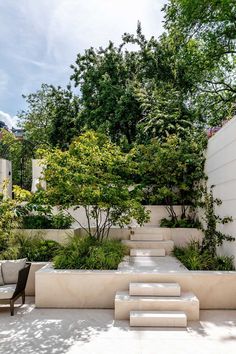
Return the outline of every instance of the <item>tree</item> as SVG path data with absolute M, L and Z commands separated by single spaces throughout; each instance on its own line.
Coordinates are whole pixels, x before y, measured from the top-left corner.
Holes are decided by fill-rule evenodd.
M 74 136 L 79 134 L 80 130 L 78 122 L 79 102 L 78 98 L 72 93 L 70 85 L 67 89 L 63 89 L 59 86 L 55 87 L 51 85 L 42 84 L 41 89 L 27 96 L 24 96 L 28 105 L 28 109 L 19 113 L 20 125 L 24 128 L 26 139 L 32 142 L 36 146 L 58 146 L 62 148 L 68 147 Z
M 196 207 L 202 195 L 201 184 L 205 177 L 204 172 L 204 165 L 205 159 L 204 152 L 206 144 L 206 134 L 198 133 L 189 130 L 184 139 L 177 135 L 170 136 L 162 143 L 155 139 L 147 146 L 142 145 L 137 147 L 138 150 L 137 154 L 140 165 L 140 173 L 141 179 L 138 180 L 142 185 L 146 194 L 145 197 L 145 202 L 149 204 L 165 204 L 172 220 L 177 222 L 177 216 L 174 210 L 173 205 L 182 205 L 182 212 L 181 219 L 187 218 L 187 212 L 188 206 Z
M 132 51 L 122 50 L 124 43 L 116 48 L 112 42 L 104 49 L 100 47 L 97 51 L 93 48 L 86 50 L 84 54 L 78 54 L 75 65 L 72 65 L 74 72 L 71 78 L 74 82 L 76 87 L 78 86 L 81 92 L 81 100 L 82 108 L 80 114 L 80 118 L 86 128 L 101 130 L 109 135 L 115 143 L 126 138 L 129 145 L 135 140 L 137 133 L 137 125 L 141 118 L 141 111 L 139 103 L 137 99 L 135 90 L 136 84 L 136 80 L 139 74 L 138 53 Z
M 188 77 L 192 79 L 195 96 L 193 96 L 197 110 L 200 110 L 210 124 L 218 124 L 233 114 L 235 109 L 236 89 L 235 83 L 236 37 L 236 6 L 234 0 L 211 0 L 207 1 L 203 0 L 170 0 L 164 8 L 165 12 L 165 27 L 168 31 L 169 37 L 176 49 L 176 57 L 177 61 L 186 63 L 186 73 Z
M 132 219 L 136 219 L 138 223 L 142 225 L 148 218 L 148 214 L 140 203 L 141 197 L 137 188 L 133 188 L 132 176 L 135 172 L 137 168 L 137 164 L 133 160 L 133 153 L 123 153 L 118 146 L 110 142 L 106 136 L 92 131 L 87 131 L 71 144 L 68 151 L 62 151 L 58 149 L 43 151 L 45 169 L 44 174 L 47 185 L 46 191 L 40 191 L 37 193 L 45 198 L 46 204 L 59 205 L 64 209 L 71 207 L 76 209 L 80 207 L 84 208 L 87 216 L 88 228 L 80 224 L 83 229 L 90 235 L 100 240 L 108 236 L 111 225 L 118 225 L 121 227 L 130 223 Z M 91 222 L 92 218 L 95 222 L 95 226 L 93 228 Z
M 2 138 L 0 142 L 0 157 L 10 160 L 12 163 L 12 180 L 13 184 L 19 185 L 23 188 L 31 190 L 32 165 L 31 161 L 34 156 L 34 145 L 26 140 L 18 140 L 14 135 L 14 134 L 4 129 L 2 131 Z

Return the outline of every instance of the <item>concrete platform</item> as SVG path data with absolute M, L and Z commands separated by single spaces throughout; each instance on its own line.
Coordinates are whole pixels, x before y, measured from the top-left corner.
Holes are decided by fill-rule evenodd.
M 163 257 L 167 254 L 166 253 L 165 249 L 130 249 L 130 256 L 134 257 L 135 256 L 143 257 L 147 256 L 154 257 Z
M 130 326 L 145 327 L 186 327 L 187 325 L 187 317 L 185 313 L 180 311 L 131 311 L 130 314 Z
M 130 283 L 129 286 L 129 295 L 148 296 L 180 296 L 181 292 L 181 289 L 178 283 L 145 283 L 139 282 L 141 283 Z
M 113 310 L 59 309 L 34 309 L 34 298 L 26 298 L 26 304 L 16 312 L 14 317 L 9 316 L 9 311 L 0 309 L 0 354 L 113 354 L 156 354 L 160 352 L 167 354 L 235 354 L 236 332 L 236 310 L 208 310 L 200 311 L 200 322 L 188 322 L 187 328 L 130 328 L 129 321 L 114 321 L 114 314 Z
M 144 234 L 140 233 L 136 234 L 137 233 L 130 235 L 130 240 L 133 241 L 163 241 L 164 239 L 163 235 L 162 234 L 158 234 L 142 233 Z
M 188 271 L 186 267 L 174 257 L 173 256 L 157 257 L 151 257 L 153 256 L 148 257 L 142 256 L 144 257 L 135 256 L 137 257 L 132 257 L 126 258 L 126 261 L 123 261 L 119 266 L 119 270 L 125 269 L 128 270 L 145 271 L 147 270 L 164 272 L 173 271 L 184 272 Z
M 188 320 L 198 321 L 199 317 L 199 301 L 193 293 L 189 292 L 185 292 L 181 293 L 181 296 L 175 297 L 138 296 L 129 295 L 128 291 L 117 291 L 115 298 L 115 319 L 124 320 L 129 319 L 130 311 L 182 311 L 186 313 Z
M 158 241 L 136 241 L 126 240 L 122 240 L 122 244 L 123 242 L 128 248 L 133 249 L 165 249 L 166 253 L 170 255 L 173 250 L 174 246 L 174 242 L 172 240 Z

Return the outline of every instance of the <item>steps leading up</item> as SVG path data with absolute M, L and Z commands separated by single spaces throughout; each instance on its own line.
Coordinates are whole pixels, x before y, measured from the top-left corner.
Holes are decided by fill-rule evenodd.
M 177 297 L 181 295 L 181 291 L 180 286 L 178 283 L 130 283 L 129 286 L 129 293 L 130 295 L 143 296 L 164 296 L 168 297 L 172 296 Z
M 147 257 L 164 257 L 166 254 L 166 252 L 164 248 L 156 249 L 150 249 L 144 248 L 146 249 L 130 249 L 130 256 Z
M 163 235 L 161 234 L 155 234 L 147 233 L 149 234 L 143 233 L 135 233 L 130 235 L 130 240 L 133 241 L 163 241 L 164 239 Z
M 128 247 L 131 249 L 164 249 L 166 250 L 166 254 L 171 254 L 172 251 L 174 246 L 174 242 L 172 240 L 158 241 L 139 241 L 123 240 L 122 243 L 123 243 Z
M 131 228 L 131 235 L 132 233 L 136 234 L 140 234 L 138 233 L 145 234 L 162 234 L 162 228 L 153 226 L 154 227 L 135 227 Z
M 196 296 L 192 292 L 183 293 L 178 297 L 167 297 L 143 296 L 139 296 L 129 295 L 128 291 L 122 291 L 116 293 L 115 300 L 115 319 L 120 320 L 129 320 L 130 311 L 182 311 L 186 313 L 188 320 L 199 320 L 199 302 Z
M 153 326 L 170 327 L 186 327 L 187 325 L 187 317 L 185 313 L 181 311 L 131 311 L 130 314 L 130 326 L 155 327 Z

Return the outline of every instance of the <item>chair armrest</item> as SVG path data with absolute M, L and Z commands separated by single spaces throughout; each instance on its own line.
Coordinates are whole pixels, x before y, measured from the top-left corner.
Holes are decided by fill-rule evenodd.
M 13 295 L 13 298 L 23 291 L 25 290 L 26 285 L 29 273 L 29 272 L 31 265 L 30 263 L 27 263 L 25 267 L 19 271 L 18 276 L 18 280 L 17 282 L 15 291 Z

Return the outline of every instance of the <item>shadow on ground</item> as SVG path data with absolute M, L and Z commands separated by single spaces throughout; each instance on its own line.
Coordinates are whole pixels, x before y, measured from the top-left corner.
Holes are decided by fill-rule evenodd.
M 0 309 L 0 353 L 3 354 L 50 354 L 57 354 L 66 353 L 69 348 L 76 342 L 86 343 L 112 326 L 113 320 L 110 310 L 96 310 L 96 317 L 94 317 L 94 310 L 60 309 L 36 309 L 33 304 L 28 304 L 17 309 L 15 316 L 11 317 L 7 308 Z

